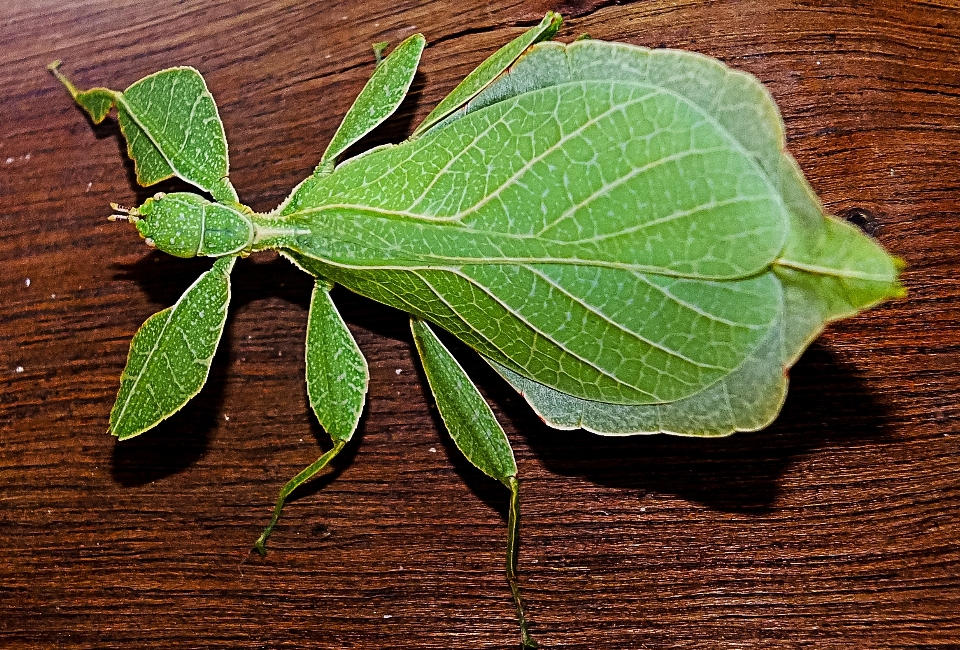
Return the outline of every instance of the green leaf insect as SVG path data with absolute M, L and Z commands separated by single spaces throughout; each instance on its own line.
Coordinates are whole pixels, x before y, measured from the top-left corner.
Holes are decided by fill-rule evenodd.
M 155 73 L 119 92 L 102 88 L 80 91 L 51 66 L 76 101 L 99 123 L 114 106 L 143 186 L 175 175 L 203 192 L 160 194 L 113 217 L 133 222 L 148 244 L 174 255 L 219 258 L 173 307 L 151 317 L 134 337 L 109 430 L 122 439 L 141 434 L 182 407 L 202 386 L 224 325 L 235 258 L 275 249 L 315 279 L 307 329 L 306 372 L 309 400 L 334 446 L 283 487 L 269 525 L 254 546 L 261 553 L 291 491 L 317 474 L 349 441 L 358 424 L 369 382 L 366 362 L 329 296 L 334 284 L 410 313 L 415 345 L 445 425 L 467 460 L 511 490 L 506 573 L 519 613 L 522 646 L 535 648 L 521 602 L 516 572 L 519 524 L 519 477 L 509 442 L 486 402 L 431 327 L 439 327 L 477 351 L 551 426 L 614 435 L 661 433 L 710 437 L 763 428 L 777 416 L 786 394 L 786 371 L 828 323 L 904 293 L 897 279 L 900 263 L 859 230 L 826 214 L 785 145 L 783 123 L 771 96 L 756 79 L 699 54 L 582 39 L 566 44 L 552 42 L 562 18 L 549 12 L 542 22 L 496 52 L 441 101 L 404 143 L 382 146 L 341 162 L 342 154 L 395 111 L 408 91 L 426 41 L 419 34 L 408 38 L 383 59 L 383 45 L 375 47 L 378 64 L 312 173 L 274 211 L 260 215 L 241 204 L 230 182 L 226 142 L 215 104 L 197 70 L 179 67 Z

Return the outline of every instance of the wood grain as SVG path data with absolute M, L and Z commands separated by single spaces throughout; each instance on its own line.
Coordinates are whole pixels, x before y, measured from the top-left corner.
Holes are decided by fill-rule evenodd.
M 15 648 L 515 648 L 514 614 L 503 575 L 506 493 L 458 458 L 427 398 L 403 315 L 337 289 L 334 295 L 371 365 L 371 393 L 359 434 L 332 470 L 289 505 L 265 561 L 248 554 L 282 483 L 318 455 L 326 435 L 310 418 L 302 374 L 308 280 L 276 256 L 258 255 L 237 267 L 232 315 L 207 388 L 180 414 L 150 434 L 119 445 L 104 431 L 131 335 L 150 314 L 172 303 L 209 262 L 176 260 L 149 252 L 131 230 L 106 222 L 109 201 L 135 205 L 154 192 L 136 187 L 115 122 L 93 128 L 43 67 L 56 58 L 79 84 L 121 87 L 165 66 L 194 65 L 206 74 L 230 137 L 233 181 L 253 209 L 270 209 L 308 173 L 372 68 L 371 43 L 423 32 L 430 44 L 408 102 L 363 147 L 401 139 L 464 74 L 552 7 L 566 14 L 563 40 L 586 32 L 596 38 L 698 50 L 759 76 L 781 104 L 792 150 L 828 208 L 860 224 L 908 262 L 908 297 L 831 327 L 796 365 L 784 414 L 768 430 L 711 441 L 658 437 L 614 439 L 548 429 L 468 352 L 456 350 L 492 402 L 514 444 L 525 488 L 521 574 L 536 635 L 547 648 L 960 648 L 960 192 L 960 6 L 955 2 L 765 0 L 605 2 L 495 1 L 468 13 L 457 2 L 165 2 L 16 0 L 0 8 L 0 224 L 0 527 L 7 549 L 0 567 L 0 646 Z

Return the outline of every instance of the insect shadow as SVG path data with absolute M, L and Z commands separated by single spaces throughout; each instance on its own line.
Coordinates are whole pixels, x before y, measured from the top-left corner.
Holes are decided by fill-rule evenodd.
M 543 424 L 524 401 L 478 355 L 451 336 L 440 335 L 498 412 L 550 471 L 566 476 L 580 476 L 597 484 L 633 490 L 641 497 L 648 492 L 675 495 L 720 511 L 765 513 L 771 510 L 778 495 L 781 477 L 795 460 L 818 449 L 839 445 L 852 445 L 884 436 L 884 411 L 852 367 L 836 358 L 826 345 L 815 342 L 792 369 L 789 395 L 777 422 L 761 432 L 741 432 L 722 440 L 661 436 L 604 437 L 583 431 L 558 431 Z M 312 284 L 309 277 L 277 257 L 239 265 L 234 273 L 234 294 L 224 334 L 205 389 L 155 431 L 114 446 L 112 474 L 123 485 L 141 485 L 185 470 L 207 451 L 210 435 L 219 422 L 232 345 L 234 315 L 250 302 L 276 297 L 302 308 L 305 318 Z M 170 305 L 209 264 L 208 260 L 180 259 L 155 253 L 120 268 L 117 279 L 135 279 L 151 301 Z M 340 289 L 334 295 L 344 320 L 379 337 L 402 341 L 413 349 L 407 314 Z M 508 504 L 507 493 L 465 460 L 447 434 L 438 412 L 431 406 L 430 413 L 451 464 L 475 495 L 506 519 Z M 308 497 L 325 487 L 351 462 L 363 437 L 365 415 L 355 437 L 332 464 L 333 472 L 303 486 L 290 500 Z M 309 418 L 312 433 L 320 447 L 329 448 L 329 439 L 314 418 Z M 415 364 L 424 401 L 432 405 L 421 366 Z
M 202 391 L 181 410 L 147 433 L 114 445 L 111 471 L 115 480 L 128 487 L 141 485 L 185 470 L 203 456 L 209 446 L 211 433 L 220 423 L 226 383 L 235 349 L 234 317 L 247 305 L 265 299 L 278 299 L 300 307 L 305 325 L 313 281 L 288 262 L 275 255 L 263 255 L 237 266 L 233 274 L 231 303 L 223 336 L 212 364 L 208 380 Z M 117 265 L 116 280 L 135 280 L 150 300 L 159 304 L 173 304 L 187 286 L 209 267 L 209 260 L 176 258 L 153 252 L 132 264 Z M 290 500 L 309 496 L 334 479 L 350 462 L 362 437 L 362 425 L 352 440 L 331 464 L 333 471 L 299 490 Z M 308 421 L 319 448 L 329 449 L 331 440 L 312 416 Z M 305 389 L 303 390 L 304 410 L 309 411 Z M 282 358 L 278 363 L 291 363 L 292 359 Z
M 824 343 L 814 343 L 791 370 L 789 395 L 778 419 L 763 431 L 737 433 L 729 437 L 711 439 L 660 435 L 607 437 L 581 430 L 561 431 L 546 426 L 515 391 L 507 385 L 480 357 L 448 335 L 445 341 L 505 422 L 513 423 L 514 448 L 522 449 L 515 438 L 523 438 L 534 455 L 552 473 L 569 476 L 578 476 L 597 484 L 635 491 L 639 499 L 648 493 L 674 495 L 718 511 L 762 514 L 772 511 L 780 491 L 782 477 L 796 460 L 825 448 L 874 442 L 887 435 L 884 406 L 873 398 L 873 391 L 863 383 L 854 367 L 839 360 Z M 506 495 L 459 456 L 448 437 L 444 436 L 451 462 L 476 495 L 506 518 L 507 502 Z M 442 430 L 442 423 L 435 412 L 436 425 Z

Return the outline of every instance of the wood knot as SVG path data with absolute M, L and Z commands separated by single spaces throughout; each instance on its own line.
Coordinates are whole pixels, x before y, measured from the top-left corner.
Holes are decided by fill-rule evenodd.
M 840 217 L 856 226 L 871 237 L 875 237 L 881 228 L 881 223 L 878 217 L 872 212 L 864 208 L 858 207 L 854 207 L 840 213 Z

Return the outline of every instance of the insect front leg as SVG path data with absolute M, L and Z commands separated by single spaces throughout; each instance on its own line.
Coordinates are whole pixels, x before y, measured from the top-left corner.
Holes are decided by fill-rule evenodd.
M 60 62 L 53 62 L 48 67 L 95 123 L 101 123 L 115 105 L 121 130 L 127 141 L 129 156 L 134 160 L 138 184 L 148 186 L 175 176 L 209 193 L 219 202 L 232 205 L 238 203 L 238 196 L 229 179 L 229 166 L 225 133 L 216 105 L 200 72 L 190 67 L 169 68 L 147 76 L 122 91 L 99 88 L 79 91 L 58 69 Z

